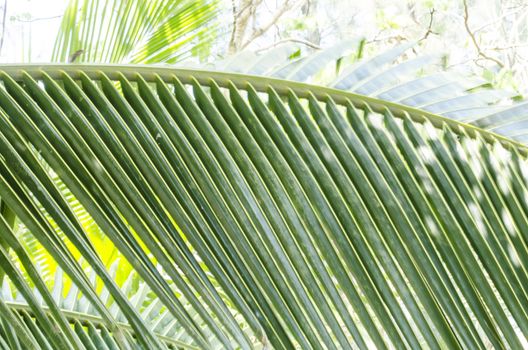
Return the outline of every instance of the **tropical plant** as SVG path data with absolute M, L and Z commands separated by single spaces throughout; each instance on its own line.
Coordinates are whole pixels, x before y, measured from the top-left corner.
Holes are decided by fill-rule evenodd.
M 505 137 L 422 110 L 372 97 L 304 83 L 230 73 L 138 66 L 2 66 L 0 94 L 0 160 L 1 234 L 0 263 L 6 276 L 0 306 L 0 346 L 6 349 L 233 348 L 271 347 L 276 348 L 521 348 L 527 346 L 528 168 L 526 147 Z M 123 283 L 115 282 L 115 270 L 102 261 L 79 214 L 87 215 L 134 270 Z M 30 234 L 57 262 L 52 290 L 23 241 Z M 70 193 L 77 202 L 67 200 L 63 193 Z
M 66 62 L 71 61 L 82 62 L 129 63 L 174 63 L 192 56 L 206 56 L 217 34 L 215 21 L 218 14 L 217 0 L 183 0 L 179 1 L 147 0 L 128 1 L 124 0 L 101 1 L 95 0 L 71 0 L 64 14 L 56 40 L 52 56 L 52 62 Z
M 444 55 L 436 54 L 416 56 L 412 51 L 418 42 L 404 43 L 372 56 L 362 58 L 364 38 L 357 38 L 340 42 L 334 46 L 313 52 L 308 52 L 298 45 L 293 44 L 283 45 L 260 54 L 249 51 L 243 51 L 222 61 L 212 64 L 212 68 L 224 71 L 261 75 L 304 82 L 309 81 L 335 88 L 414 107 L 484 128 L 524 143 L 528 142 L 528 103 L 516 94 L 509 91 L 495 89 L 486 81 L 467 76 L 451 69 L 443 70 Z
M 135 1 L 114 0 L 110 1 L 86 0 L 70 0 L 62 17 L 62 21 L 56 38 L 51 61 L 75 63 L 84 62 L 131 63 L 173 63 L 191 58 L 200 59 L 207 56 L 217 36 L 219 5 L 217 0 L 190 1 L 186 0 L 176 1 L 143 0 Z M 113 266 L 113 278 L 120 285 L 129 279 L 132 268 L 99 227 L 57 176 L 52 175 L 54 181 L 80 221 L 106 267 Z M 17 236 L 21 236 L 21 242 L 27 249 L 31 259 L 38 262 L 38 267 L 48 286 L 55 285 L 53 277 L 56 273 L 57 263 L 47 251 L 29 232 L 25 226 L 14 223 Z M 82 257 L 72 244 L 67 243 L 76 261 Z M 51 217 L 44 212 L 54 227 L 59 228 Z M 65 281 L 66 287 L 71 282 Z

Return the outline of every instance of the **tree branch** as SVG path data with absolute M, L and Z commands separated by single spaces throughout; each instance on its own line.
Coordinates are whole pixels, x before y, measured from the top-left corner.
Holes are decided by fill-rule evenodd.
M 236 29 L 237 31 L 237 18 L 238 16 L 236 11 L 236 7 L 235 0 L 232 0 L 232 6 L 233 24 L 233 28 L 231 32 L 230 39 L 228 46 L 228 50 L 231 51 L 231 48 L 235 46 L 234 40 Z
M 268 49 L 272 48 L 284 43 L 288 42 L 292 42 L 299 43 L 308 47 L 312 48 L 316 50 L 321 50 L 322 48 L 318 45 L 307 40 L 295 38 L 286 38 L 276 42 L 269 46 L 255 50 L 258 52 L 264 51 Z
M 13 19 L 16 21 L 24 23 L 33 23 L 33 22 L 49 20 L 63 17 L 62 13 L 61 15 L 57 15 L 48 17 L 44 17 L 32 18 L 27 20 L 21 19 Z
M 290 0 L 286 0 L 280 8 L 276 11 L 271 20 L 262 26 L 254 30 L 250 37 L 241 45 L 240 49 L 244 49 L 246 47 L 257 38 L 264 34 L 271 27 L 287 12 L 295 8 L 305 0 L 300 0 L 293 4 L 290 4 Z
M 464 8 L 464 23 L 466 30 L 470 37 L 477 51 L 478 56 L 482 57 L 481 58 L 489 60 L 494 62 L 497 64 L 502 68 L 504 67 L 504 63 L 503 63 L 499 60 L 493 57 L 486 55 L 481 49 L 476 39 L 469 26 L 469 12 L 467 2 L 467 0 L 463 0 Z
M 433 7 L 430 11 L 430 18 L 428 27 L 426 32 L 423 37 L 418 41 L 421 41 L 427 39 L 430 34 L 439 34 L 433 31 L 432 30 L 433 21 L 434 17 L 435 10 Z
M 228 48 L 228 53 L 233 54 L 241 48 L 241 44 L 243 40 L 250 17 L 254 9 L 262 0 L 241 0 L 240 5 L 240 9 L 237 13 L 235 5 L 234 0 L 233 1 L 233 28 Z

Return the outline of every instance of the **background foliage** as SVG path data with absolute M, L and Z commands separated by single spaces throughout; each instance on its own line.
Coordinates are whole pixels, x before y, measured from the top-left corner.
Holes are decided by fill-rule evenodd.
M 365 52 L 378 52 L 401 42 L 419 40 L 419 45 L 414 50 L 419 54 L 434 52 L 448 53 L 446 65 L 480 76 L 500 87 L 506 87 L 525 94 L 528 81 L 527 1 L 521 0 L 500 0 L 464 1 L 440 0 L 398 1 L 298 0 L 279 1 L 267 0 L 223 0 L 218 4 L 220 12 L 217 18 L 220 25 L 213 40 L 201 40 L 209 43 L 211 50 L 200 51 L 200 60 L 214 61 L 240 49 L 262 50 L 281 42 L 292 40 L 306 42 L 313 48 L 328 47 L 343 39 L 361 36 L 366 38 Z M 4 62 L 38 61 L 42 62 L 51 61 L 54 40 L 68 2 L 64 0 L 39 1 L 35 0 L 1 0 L 0 11 L 8 4 L 3 29 L 3 43 L 0 53 L 0 60 Z M 238 24 L 248 16 L 243 38 L 236 49 L 232 49 L 233 9 L 238 18 Z

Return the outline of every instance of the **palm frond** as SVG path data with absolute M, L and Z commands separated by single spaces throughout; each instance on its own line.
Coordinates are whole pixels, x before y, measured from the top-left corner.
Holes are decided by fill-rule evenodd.
M 211 45 L 216 35 L 215 17 L 218 11 L 216 0 L 182 1 L 150 1 L 145 0 L 131 1 L 117 0 L 105 1 L 71 0 L 65 12 L 56 40 L 51 61 L 60 62 L 99 62 L 116 63 L 123 62 L 146 63 L 176 62 L 188 58 L 202 50 L 207 50 L 207 45 Z
M 216 64 L 216 68 L 223 71 L 242 72 L 252 73 L 248 69 L 269 54 L 274 58 L 273 70 L 252 72 L 262 75 L 304 82 L 311 78 L 311 82 L 407 105 L 475 125 L 524 143 L 528 142 L 528 110 L 525 103 L 517 101 L 519 96 L 513 93 L 489 88 L 487 82 L 470 77 L 461 78 L 461 74 L 451 69 L 443 70 L 443 55 L 416 56 L 409 51 L 417 44 L 413 42 L 403 43 L 373 56 L 351 63 L 344 59 L 352 52 L 361 50 L 356 44 L 361 43 L 361 39 L 340 42 L 332 47 L 314 52 L 303 53 L 293 59 L 284 55 L 275 55 L 274 51 L 279 52 L 280 46 L 272 50 L 257 55 L 248 51 L 241 52 L 233 57 L 228 57 L 226 61 L 238 60 L 239 64 L 235 69 L 229 65 Z M 321 73 L 333 64 L 339 67 L 333 77 Z M 283 50 L 292 46 L 288 45 Z
M 528 152 L 525 146 L 507 138 L 424 110 L 366 96 L 304 83 L 230 73 L 138 66 L 2 66 L 0 93 L 0 198 L 53 257 L 73 284 L 50 293 L 13 229 L 3 220 L 0 229 L 6 240 L 0 259 L 10 281 L 26 303 L 16 303 L 4 296 L 0 305 L 0 318 L 5 321 L 0 346 L 24 343 L 39 348 L 135 348 L 163 349 L 168 347 L 314 349 L 325 348 L 521 348 L 527 346 L 528 263 Z M 77 214 L 64 198 L 66 192 L 74 197 L 135 271 L 121 286 L 114 283 L 115 274 L 101 260 Z M 73 257 L 65 241 L 75 245 L 88 269 Z M 457 108 L 473 106 L 473 101 L 453 101 Z M 491 101 L 495 94 L 478 94 L 477 100 Z M 20 274 L 18 263 L 23 264 L 28 275 Z M 50 169 L 35 157 L 34 148 Z M 304 62 L 311 68 L 320 59 Z M 60 237 L 52 222 L 64 233 Z

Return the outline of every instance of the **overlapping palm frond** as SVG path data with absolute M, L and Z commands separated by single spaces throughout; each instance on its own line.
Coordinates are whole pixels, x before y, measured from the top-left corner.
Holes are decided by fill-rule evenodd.
M 217 0 L 180 1 L 150 0 L 127 1 L 123 0 L 100 1 L 82 0 L 71 0 L 65 12 L 53 51 L 52 62 L 66 62 L 74 60 L 79 62 L 132 63 L 173 63 L 207 51 L 216 37 L 216 26 L 215 21 L 218 11 Z
M 66 319 L 72 326 L 75 333 L 85 348 L 94 350 L 103 349 L 117 349 L 122 348 L 113 336 L 97 312 L 86 297 L 80 293 L 79 289 L 74 285 L 70 287 L 65 285 L 65 277 L 62 270 L 58 268 L 54 276 L 54 282 L 51 292 L 52 298 Z M 185 332 L 170 313 L 153 294 L 145 283 L 141 281 L 138 286 L 133 286 L 137 278 L 133 272 L 125 282 L 122 287 L 123 294 L 127 296 L 131 305 L 141 316 L 143 322 L 150 325 L 151 329 L 167 348 L 173 349 L 190 349 L 195 348 L 188 345 L 189 339 Z M 15 317 L 20 317 L 26 333 L 35 333 L 34 339 L 42 349 L 56 349 L 56 345 L 50 339 L 35 323 L 34 313 L 22 293 L 15 294 L 9 283 L 4 283 L 2 290 L 2 300 Z M 140 343 L 136 340 L 134 331 L 117 305 L 112 302 L 110 291 L 103 286 L 102 290 L 99 292 L 101 300 L 108 306 L 110 313 L 118 323 L 121 331 L 125 333 L 128 345 L 134 348 L 141 349 Z M 50 312 L 49 308 L 38 290 L 33 287 L 33 295 L 35 296 L 37 305 L 46 312 Z M 40 348 L 30 344 L 24 339 L 17 339 L 22 348 Z M 10 338 L 2 338 L 8 349 L 18 348 Z M 110 277 L 116 277 L 117 260 L 110 268 Z M 11 328 L 3 329 L 7 333 L 15 329 L 16 325 L 10 322 Z M 92 271 L 90 278 L 95 288 L 95 276 Z
M 368 57 L 351 64 L 342 64 L 337 74 L 321 74 L 335 66 L 344 57 L 359 50 L 357 43 L 361 43 L 361 40 L 339 42 L 336 46 L 316 52 L 298 55 L 291 60 L 291 54 L 300 48 L 291 44 L 277 47 L 259 55 L 243 52 L 214 65 L 214 69 L 283 78 L 298 81 L 309 81 L 414 107 L 484 128 L 524 143 L 528 142 L 528 105 L 525 101 L 519 102 L 515 93 L 490 88 L 488 82 L 472 77 L 464 77 L 459 73 L 441 68 L 443 60 L 442 55 L 428 55 L 416 57 L 408 52 L 416 43 L 412 42 L 401 44 L 372 57 Z M 230 62 L 240 62 L 239 66 L 233 66 Z M 327 60 L 316 59 L 327 56 Z M 261 66 L 266 69 L 257 68 Z

